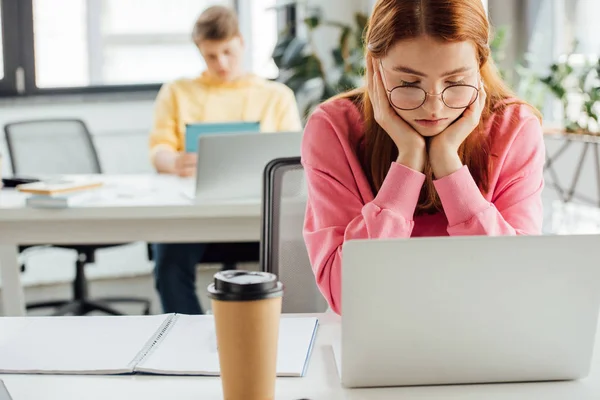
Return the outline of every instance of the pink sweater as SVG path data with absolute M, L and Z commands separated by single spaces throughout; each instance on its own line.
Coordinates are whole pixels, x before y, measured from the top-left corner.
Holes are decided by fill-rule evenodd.
M 483 196 L 466 166 L 454 173 L 436 181 L 435 186 L 445 212 L 432 215 L 414 216 L 419 195 L 426 175 L 399 164 L 393 163 L 378 194 L 374 196 L 355 150 L 363 136 L 361 112 L 349 100 L 343 99 L 322 104 L 307 122 L 302 147 L 302 159 L 308 185 L 308 200 L 304 228 L 304 237 L 318 286 L 333 310 L 341 315 L 341 284 L 342 246 L 344 241 L 353 239 L 402 238 L 431 236 L 540 234 L 542 222 L 542 208 L 543 168 L 545 157 L 542 129 L 539 120 L 527 106 L 511 105 L 502 113 L 494 113 L 486 125 L 491 139 L 491 163 L 489 192 Z

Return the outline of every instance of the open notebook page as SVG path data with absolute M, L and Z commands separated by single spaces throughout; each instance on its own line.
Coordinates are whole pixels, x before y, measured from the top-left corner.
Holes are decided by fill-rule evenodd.
M 88 374 L 115 374 L 132 372 L 133 365 L 129 365 L 166 319 L 166 315 L 151 316 L 63 317 L 13 317 L 0 318 L 0 373 Z
M 219 365 L 213 316 L 193 316 L 177 314 L 176 321 L 160 343 L 135 369 L 139 372 L 180 375 L 219 375 Z M 277 376 L 303 376 L 312 349 L 312 345 L 317 326 L 317 318 L 282 318 L 280 325 L 277 370 Z

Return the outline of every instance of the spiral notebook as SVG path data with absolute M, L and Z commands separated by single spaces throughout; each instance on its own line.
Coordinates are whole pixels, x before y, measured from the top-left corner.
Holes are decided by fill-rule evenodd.
M 194 316 L 179 314 L 165 314 L 153 316 L 49 317 L 10 317 L 0 318 L 0 373 L 31 374 L 88 374 L 105 375 L 143 373 L 165 375 L 195 375 L 218 376 L 220 372 L 213 318 L 209 316 Z M 318 325 L 318 318 L 282 318 L 280 324 L 277 367 L 277 376 L 298 377 L 305 376 Z

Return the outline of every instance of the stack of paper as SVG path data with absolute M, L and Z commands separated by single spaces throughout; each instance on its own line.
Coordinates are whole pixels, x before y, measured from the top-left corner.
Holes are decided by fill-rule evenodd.
M 27 206 L 31 207 L 48 208 L 63 208 L 81 204 L 89 200 L 96 195 L 95 190 L 103 186 L 103 184 L 100 180 L 87 178 L 77 178 L 46 180 L 17 186 L 17 190 L 21 192 L 30 194 L 26 201 Z

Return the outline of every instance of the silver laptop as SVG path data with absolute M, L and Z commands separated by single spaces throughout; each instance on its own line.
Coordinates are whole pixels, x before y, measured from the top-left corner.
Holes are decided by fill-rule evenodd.
M 198 159 L 195 190 L 195 202 L 208 202 L 218 200 L 260 200 L 262 196 L 263 172 L 267 164 L 273 159 L 287 157 L 296 157 L 300 156 L 302 132 L 280 132 L 276 133 L 253 133 L 210 135 L 203 135 L 199 137 L 198 150 Z
M 341 378 L 345 387 L 363 387 L 561 380 L 581 379 L 589 373 L 598 321 L 600 298 L 600 264 L 597 257 L 600 235 L 576 236 L 468 237 L 348 241 L 343 246 Z

